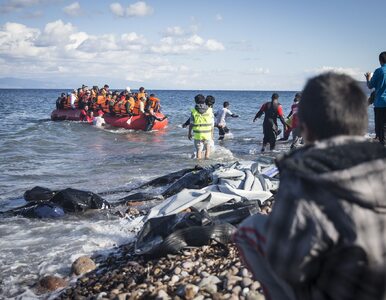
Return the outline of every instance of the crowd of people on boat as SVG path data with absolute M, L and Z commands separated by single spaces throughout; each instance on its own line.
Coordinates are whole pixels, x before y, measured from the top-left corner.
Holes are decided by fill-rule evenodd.
M 56 102 L 56 109 L 71 110 L 77 109 L 81 110 L 80 115 L 80 120 L 89 122 L 90 123 L 95 122 L 96 118 L 102 118 L 103 114 L 108 114 L 119 117 L 145 115 L 149 125 L 153 124 L 155 119 L 159 121 L 163 120 L 157 117 L 157 113 L 161 111 L 160 99 L 156 97 L 154 93 L 148 94 L 144 87 L 140 87 L 138 92 L 132 92 L 129 86 L 121 92 L 110 90 L 109 85 L 105 84 L 100 90 L 97 85 L 90 88 L 83 84 L 81 88 L 72 90 L 69 94 L 62 93 Z

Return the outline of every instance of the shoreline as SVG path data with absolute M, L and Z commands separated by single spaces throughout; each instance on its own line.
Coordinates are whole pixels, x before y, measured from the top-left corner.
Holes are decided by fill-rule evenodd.
M 265 299 L 259 282 L 253 280 L 251 274 L 240 260 L 237 248 L 234 244 L 222 245 L 212 241 L 210 245 L 194 248 L 185 249 L 178 254 L 170 254 L 164 257 L 148 260 L 142 256 L 133 255 L 134 243 L 119 246 L 117 252 L 113 252 L 106 257 L 98 256 L 94 258 L 98 266 L 94 271 L 85 274 L 76 281 L 75 285 L 63 290 L 55 299 L 184 299 L 250 299 L 261 300 Z

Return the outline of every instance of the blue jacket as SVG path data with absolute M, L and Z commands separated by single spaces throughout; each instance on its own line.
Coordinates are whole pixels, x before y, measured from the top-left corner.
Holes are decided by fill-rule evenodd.
M 371 79 L 368 83 L 368 86 L 370 89 L 375 88 L 375 96 L 374 107 L 386 107 L 386 64 L 384 64 L 384 65 L 377 69 L 375 71 Z

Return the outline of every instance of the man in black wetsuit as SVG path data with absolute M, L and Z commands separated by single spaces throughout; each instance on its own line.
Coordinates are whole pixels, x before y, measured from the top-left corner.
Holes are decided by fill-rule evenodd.
M 265 148 L 268 143 L 270 144 L 270 150 L 273 150 L 275 147 L 277 135 L 280 134 L 277 124 L 277 119 L 278 117 L 283 125 L 283 133 L 287 126 L 285 122 L 284 117 L 283 110 L 281 105 L 278 101 L 279 96 L 277 93 L 273 93 L 271 98 L 271 102 L 267 102 L 262 105 L 260 109 L 256 114 L 253 120 L 254 123 L 258 117 L 259 119 L 264 113 L 263 132 L 264 136 L 263 141 L 263 145 L 261 151 L 264 152 Z

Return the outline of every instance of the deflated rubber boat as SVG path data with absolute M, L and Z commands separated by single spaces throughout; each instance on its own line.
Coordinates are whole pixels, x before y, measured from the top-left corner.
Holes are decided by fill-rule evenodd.
M 110 205 L 108 202 L 95 193 L 69 188 L 58 191 L 53 191 L 47 188 L 37 186 L 32 189 L 25 192 L 24 194 L 24 198 L 28 203 L 24 206 L 1 213 L 4 215 L 12 216 L 16 215 L 31 218 L 56 218 L 64 216 L 67 213 L 81 213 L 91 209 L 109 209 Z
M 168 196 L 171 192 L 165 193 L 173 186 L 178 186 L 180 190 L 167 198 L 159 204 L 151 208 L 148 214 L 141 220 L 144 224 L 138 235 L 135 245 L 135 254 L 153 257 L 161 256 L 170 253 L 175 253 L 187 246 L 200 246 L 208 244 L 208 240 L 214 240 L 225 245 L 229 241 L 235 229 L 234 225 L 238 224 L 247 217 L 260 211 L 260 206 L 273 196 L 272 192 L 276 191 L 279 183 L 278 179 L 273 178 L 279 172 L 272 164 L 256 163 L 244 164 L 236 163 L 230 166 L 211 167 L 197 171 L 193 171 L 186 174 L 167 188 L 163 194 Z M 211 173 L 210 184 L 199 189 L 189 188 L 180 188 L 189 184 L 190 180 L 186 181 L 186 178 L 192 177 L 195 172 L 198 179 L 205 171 Z
M 8 215 L 19 215 L 32 218 L 62 217 L 65 213 L 79 213 L 92 209 L 105 209 L 125 207 L 134 205 L 142 205 L 144 214 L 136 218 L 129 216 L 132 220 L 131 227 L 140 228 L 135 243 L 134 254 L 150 257 L 157 257 L 180 251 L 183 247 L 207 245 L 212 239 L 224 245 L 230 241 L 236 225 L 248 217 L 259 212 L 266 202 L 270 203 L 279 184 L 279 180 L 275 177 L 279 172 L 270 159 L 262 158 L 256 162 L 235 163 L 227 165 L 215 165 L 185 169 L 162 176 L 128 190 L 116 190 L 98 194 L 69 188 L 59 191 L 53 191 L 47 188 L 35 187 L 24 194 L 27 205 L 2 213 Z M 131 194 L 117 200 L 111 204 L 102 198 L 102 194 L 126 193 L 130 190 Z M 152 193 L 148 190 L 155 187 L 159 191 L 162 186 L 162 192 Z

